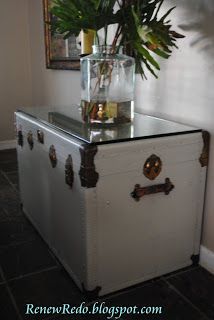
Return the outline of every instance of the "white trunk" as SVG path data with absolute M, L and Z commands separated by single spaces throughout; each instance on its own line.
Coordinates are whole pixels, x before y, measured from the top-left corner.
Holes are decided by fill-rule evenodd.
M 202 168 L 199 160 L 203 147 L 203 141 L 201 132 L 168 136 L 157 138 L 150 138 L 133 141 L 98 145 L 94 161 L 99 178 L 95 187 L 91 188 L 82 187 L 79 174 L 81 158 L 79 149 L 83 143 L 79 140 L 71 137 L 51 128 L 19 112 L 16 114 L 17 128 L 21 127 L 24 138 L 24 143 L 23 147 L 18 146 L 18 155 L 21 197 L 26 214 L 71 275 L 78 286 L 82 289 L 82 283 L 87 290 L 92 290 L 99 286 L 101 287 L 100 295 L 106 294 L 193 264 L 190 256 L 199 254 L 204 192 L 205 185 L 206 167 Z M 167 195 L 161 193 L 146 195 L 137 202 L 130 195 L 137 183 L 144 187 L 165 183 L 165 178 L 169 178 L 175 188 Z M 143 173 L 143 167 L 146 159 L 153 154 L 157 155 L 162 160 L 162 169 L 158 177 L 152 181 L 145 177 Z M 65 183 L 65 162 L 70 153 L 73 159 L 74 181 L 72 189 Z M 48 154 L 51 144 L 55 147 L 58 161 L 56 168 L 52 168 Z M 31 129 L 34 137 L 34 147 L 31 151 L 25 137 Z M 36 138 L 36 133 L 40 128 L 44 133 L 44 144 L 39 143 Z

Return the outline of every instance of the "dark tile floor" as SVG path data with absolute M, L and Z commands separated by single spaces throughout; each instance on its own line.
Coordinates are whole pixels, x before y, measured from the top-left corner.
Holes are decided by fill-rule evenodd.
M 86 319 L 99 320 L 110 318 L 115 320 L 120 314 L 111 317 L 110 308 L 118 306 L 129 307 L 139 306 L 139 310 L 144 306 L 155 306 L 162 307 L 162 314 L 124 314 L 119 319 L 124 320 L 129 319 L 192 320 L 214 320 L 214 276 L 200 267 L 188 268 L 139 285 L 93 301 L 82 294 L 53 255 L 21 211 L 19 201 L 16 150 L 0 151 L 0 320 L 32 319 L 57 320 L 61 319 L 70 320 Z M 69 304 L 73 306 L 78 306 L 85 302 L 88 309 L 92 312 L 95 301 L 108 307 L 109 314 L 101 315 L 89 313 L 82 315 L 77 314 L 65 315 L 36 314 L 26 315 L 26 304 L 32 304 L 36 306 L 59 306 L 63 304 Z

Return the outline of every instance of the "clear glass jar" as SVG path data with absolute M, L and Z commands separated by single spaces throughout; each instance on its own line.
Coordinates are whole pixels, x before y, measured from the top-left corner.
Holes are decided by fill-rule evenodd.
M 83 121 L 88 123 L 105 124 L 117 124 L 129 122 L 133 119 L 134 107 L 134 90 L 135 68 L 135 60 L 131 57 L 122 54 L 121 47 L 114 50 L 112 46 L 93 46 L 93 54 L 81 58 L 81 104 Z

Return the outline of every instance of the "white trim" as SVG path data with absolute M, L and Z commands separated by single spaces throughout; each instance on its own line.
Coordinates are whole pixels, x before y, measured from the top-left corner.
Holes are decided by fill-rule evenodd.
M 210 251 L 210 250 L 203 246 L 201 246 L 200 251 L 200 260 L 199 264 L 210 272 L 214 274 L 214 252 Z
M 0 150 L 12 149 L 16 148 L 16 140 L 8 140 L 4 141 L 0 141 Z

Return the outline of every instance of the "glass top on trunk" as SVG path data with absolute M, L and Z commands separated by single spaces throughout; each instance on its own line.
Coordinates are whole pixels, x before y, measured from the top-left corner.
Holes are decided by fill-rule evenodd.
M 81 110 L 77 105 L 70 107 L 45 107 L 23 108 L 19 108 L 18 111 L 28 115 L 29 116 L 50 127 L 63 132 L 80 140 L 86 143 L 92 144 L 101 144 L 126 141 L 151 138 L 157 138 L 157 137 L 192 133 L 201 131 L 201 129 L 162 119 L 142 114 L 135 113 L 133 122 L 119 125 L 107 125 L 103 127 L 93 125 L 88 125 L 83 122 L 81 118 Z

